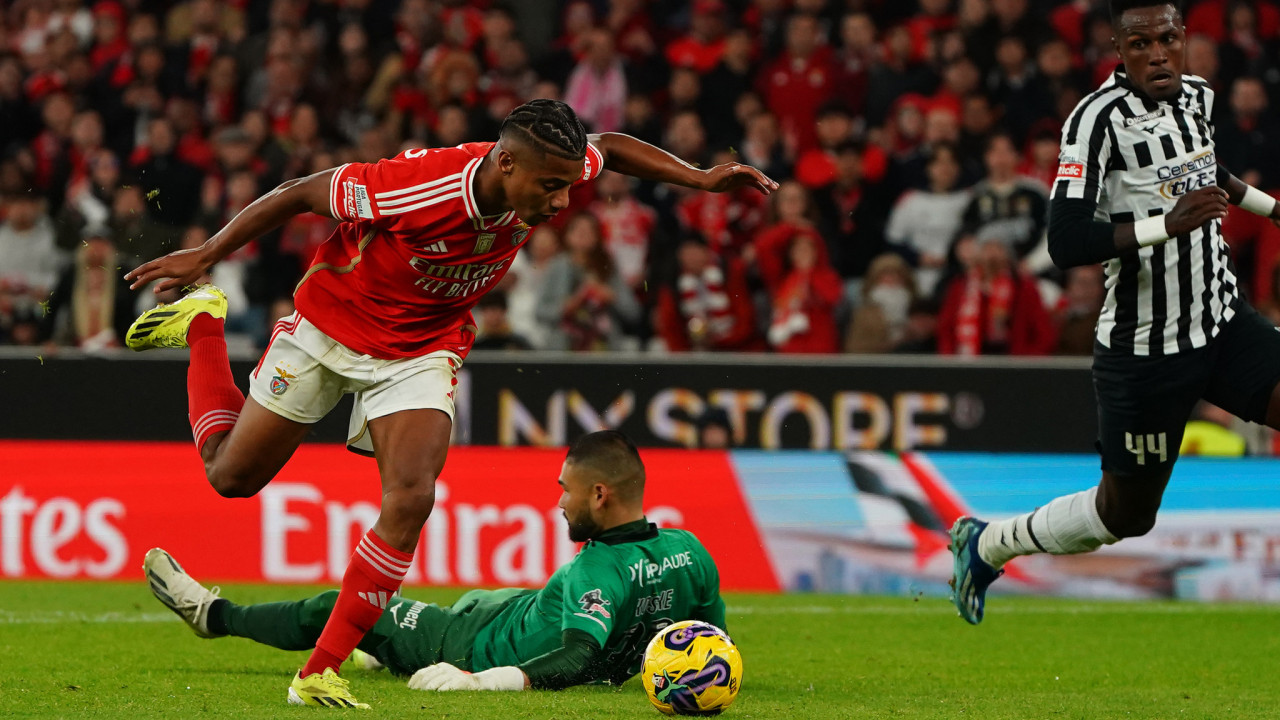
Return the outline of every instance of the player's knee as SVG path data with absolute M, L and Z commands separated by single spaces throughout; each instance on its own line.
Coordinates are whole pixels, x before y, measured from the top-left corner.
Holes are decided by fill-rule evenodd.
M 1152 530 L 1156 524 L 1157 514 L 1156 509 L 1134 509 L 1130 508 L 1108 513 L 1101 516 L 1103 523 L 1116 538 L 1121 539 L 1144 536 Z
M 431 512 L 435 501 L 435 477 L 429 473 L 397 478 L 388 483 L 389 488 L 384 497 L 383 508 L 384 515 L 388 512 L 409 523 L 424 523 Z
M 261 489 L 261 483 L 247 472 L 224 468 L 214 464 L 206 464 L 206 475 L 213 489 L 224 498 L 246 498 L 254 496 Z

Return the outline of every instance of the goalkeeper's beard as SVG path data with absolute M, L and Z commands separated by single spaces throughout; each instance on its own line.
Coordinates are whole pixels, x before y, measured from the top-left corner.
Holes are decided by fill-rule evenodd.
M 564 514 L 568 527 L 569 537 L 571 541 L 580 543 L 588 541 L 598 535 L 602 530 L 601 526 L 594 522 L 594 521 L 588 514 L 584 517 L 572 518 L 566 513 Z

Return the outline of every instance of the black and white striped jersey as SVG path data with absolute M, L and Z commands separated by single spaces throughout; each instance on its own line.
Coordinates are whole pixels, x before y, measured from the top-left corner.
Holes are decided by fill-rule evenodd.
M 1070 198 L 1097 201 L 1096 221 L 1127 223 L 1170 212 L 1180 197 L 1197 189 L 1218 184 L 1212 118 L 1214 92 L 1202 78 L 1184 74 L 1182 92 L 1176 101 L 1154 101 L 1135 91 L 1121 66 L 1099 89 L 1081 101 L 1064 125 L 1058 173 L 1051 200 Z M 1236 277 L 1219 221 L 1213 221 L 1187 234 L 1104 263 L 1107 294 L 1097 328 L 1097 341 L 1114 351 L 1145 356 L 1171 354 L 1205 346 L 1233 316 L 1239 297 Z

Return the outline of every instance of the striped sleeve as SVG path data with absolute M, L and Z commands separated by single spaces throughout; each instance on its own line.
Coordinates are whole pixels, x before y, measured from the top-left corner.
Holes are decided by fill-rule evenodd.
M 1113 150 L 1111 118 L 1115 108 L 1110 93 L 1096 93 L 1080 103 L 1064 127 L 1059 159 L 1059 165 L 1054 184 L 1053 199 L 1083 199 L 1096 204 L 1099 200 L 1104 178 Z
M 587 144 L 585 161 L 582 175 L 575 184 L 582 184 L 596 178 L 603 170 L 604 159 L 602 154 L 595 146 L 588 142 Z
M 424 152 L 411 150 L 397 157 L 381 160 L 375 163 L 351 163 L 341 166 L 335 171 L 331 184 L 331 211 L 334 218 L 343 221 L 368 223 L 378 227 L 387 227 L 414 211 L 448 202 L 462 197 L 462 172 L 456 172 L 440 177 L 431 166 L 424 167 L 421 161 L 415 162 Z

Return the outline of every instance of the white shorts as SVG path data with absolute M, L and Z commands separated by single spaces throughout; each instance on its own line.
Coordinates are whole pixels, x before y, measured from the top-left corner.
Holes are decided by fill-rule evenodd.
M 266 350 L 250 378 L 250 394 L 255 401 L 279 415 L 299 423 L 310 424 L 317 422 L 332 410 L 344 394 L 354 393 L 355 403 L 350 420 L 347 444 L 355 452 L 371 455 L 374 450 L 368 429 L 369 420 L 412 409 L 438 409 L 453 419 L 456 373 L 462 363 L 460 356 L 447 351 L 438 351 L 425 356 L 390 360 L 357 353 L 329 337 L 296 312 L 277 322 Z

